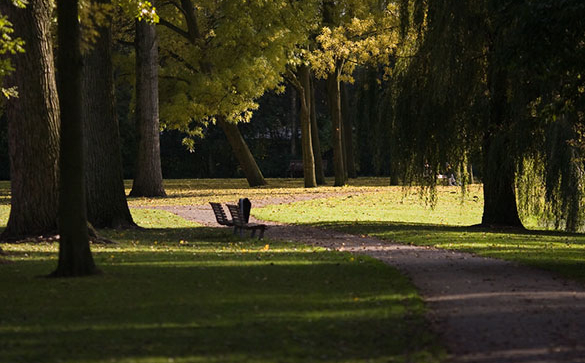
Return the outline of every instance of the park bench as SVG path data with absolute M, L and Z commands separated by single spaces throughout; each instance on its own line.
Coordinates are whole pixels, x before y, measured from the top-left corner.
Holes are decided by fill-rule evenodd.
M 237 205 L 226 204 L 231 215 L 234 228 L 234 235 L 239 231 L 241 237 L 244 229 L 252 231 L 251 236 L 252 239 L 255 235 L 256 230 L 260 230 L 258 239 L 263 239 L 264 232 L 267 227 L 265 224 L 251 223 L 247 223 L 244 219 L 242 213 L 240 209 Z
M 219 203 L 214 202 L 210 202 L 210 206 L 211 205 L 216 218 L 217 223 L 221 225 L 230 226 L 230 227 L 234 225 L 232 221 L 228 219 L 226 214 L 221 204 Z

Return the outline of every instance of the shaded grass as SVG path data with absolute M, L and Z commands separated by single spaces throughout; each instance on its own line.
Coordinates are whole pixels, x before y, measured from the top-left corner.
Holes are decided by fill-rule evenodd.
M 396 194 L 388 191 L 351 197 L 343 197 L 294 203 L 289 205 L 271 206 L 255 210 L 254 213 L 257 218 L 330 228 L 353 234 L 367 235 L 389 241 L 424 246 L 431 246 L 474 253 L 478 255 L 515 261 L 527 265 L 552 271 L 566 277 L 585 282 L 585 235 L 541 230 L 516 231 L 512 230 L 498 230 L 470 227 L 481 222 L 482 204 L 481 188 L 473 187 L 463 197 L 456 188 L 439 188 L 439 200 L 435 209 L 431 209 L 416 195 L 410 195 L 397 198 Z M 539 228 L 532 219 L 524 222 L 531 228 Z
M 50 272 L 56 265 L 57 244 L 25 244 L 3 245 L 11 262 L 0 266 L 0 362 L 275 362 L 439 362 L 444 353 L 429 333 L 423 318 L 424 305 L 409 281 L 389 267 L 372 259 L 282 242 L 238 239 L 227 229 L 204 228 L 166 212 L 140 209 L 133 211 L 135 219 L 147 230 L 101 231 L 104 236 L 121 243 L 113 246 L 92 245 L 95 260 L 105 274 L 99 276 L 77 279 L 48 279 L 35 277 Z

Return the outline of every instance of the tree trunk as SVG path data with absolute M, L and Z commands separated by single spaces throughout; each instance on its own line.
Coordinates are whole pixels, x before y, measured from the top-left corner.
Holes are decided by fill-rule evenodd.
M 250 187 L 261 186 L 267 184 L 247 145 L 244 140 L 236 124 L 227 122 L 221 117 L 217 117 L 217 122 L 224 132 L 242 169 Z
M 1 1 L 0 12 L 8 17 L 14 26 L 15 34 L 25 41 L 25 52 L 12 56 L 15 72 L 5 80 L 7 85 L 16 86 L 19 94 L 18 98 L 12 98 L 6 102 L 6 111 L 8 126 L 11 184 L 11 209 L 7 226 L 0 237 L 3 240 L 14 240 L 57 232 L 58 180 L 59 136 L 59 108 L 56 89 L 50 26 L 51 26 L 52 0 L 31 0 L 24 9 L 15 7 L 10 1 Z
M 317 185 L 315 171 L 315 160 L 313 150 L 311 126 L 311 93 L 310 70 L 308 66 L 303 65 L 298 68 L 299 88 L 298 92 L 301 103 L 300 121 L 301 129 L 302 150 L 303 160 L 304 182 L 305 188 L 316 187 Z
M 294 89 L 290 89 L 291 97 L 290 102 L 291 100 L 291 111 L 290 115 L 291 133 L 291 154 L 294 159 L 297 154 L 297 146 L 296 148 L 297 140 L 297 120 L 298 116 L 297 113 L 297 93 Z
M 505 136 L 497 135 L 492 135 L 485 138 L 483 149 L 484 155 L 484 171 L 483 175 L 484 205 L 482 220 L 482 225 L 489 226 L 500 226 L 523 227 L 518 213 L 515 188 L 515 169 L 509 158 L 508 150 L 509 142 Z
M 314 81 L 314 77 L 311 77 L 310 91 L 310 95 L 311 101 L 310 100 L 311 120 L 311 128 L 313 151 L 315 163 L 315 167 L 316 181 L 318 185 L 326 185 L 325 176 L 325 171 L 323 167 L 322 156 L 320 144 L 319 130 L 318 128 L 316 106 L 315 90 Z
M 78 0 L 57 0 L 58 29 L 58 83 L 61 123 L 61 137 L 60 168 L 61 173 L 59 199 L 59 224 L 60 242 L 58 267 L 51 275 L 55 277 L 68 277 L 90 275 L 98 272 L 90 250 L 86 210 L 83 156 L 83 127 L 81 105 L 81 91 L 82 63 L 80 51 L 80 35 L 78 19 Z
M 341 186 L 345 185 L 346 180 L 345 173 L 343 148 L 342 129 L 342 121 L 341 106 L 340 89 L 339 70 L 337 67 L 336 70 L 328 76 L 327 80 L 328 102 L 330 111 L 332 126 L 332 145 L 334 157 L 334 167 L 335 181 L 334 186 Z
M 82 82 L 83 112 L 84 127 L 85 175 L 88 219 L 95 228 L 118 228 L 135 226 L 128 207 L 124 188 L 119 129 L 115 106 L 111 41 L 111 25 L 98 28 L 100 35 L 92 49 L 84 58 L 84 69 Z M 93 0 L 98 3 L 111 3 L 111 0 Z
M 350 108 L 349 97 L 346 85 L 343 83 L 341 84 L 342 100 L 343 131 L 344 143 L 344 152 L 346 164 L 346 170 L 349 178 L 357 178 L 357 173 L 355 163 L 353 143 L 353 132 L 352 111 Z
M 523 227 L 518 212 L 516 199 L 514 150 L 508 132 L 510 122 L 507 97 L 507 72 L 499 68 L 494 61 L 488 58 L 488 77 L 487 81 L 490 94 L 489 105 L 490 112 L 483 142 L 483 163 L 484 207 L 481 225 L 490 226 L 500 226 Z
M 139 141 L 135 175 L 130 196 L 159 197 L 166 196 L 163 184 L 160 154 L 159 100 L 158 93 L 158 44 L 155 25 L 149 24 L 145 21 L 136 20 L 136 39 L 135 43 L 136 53 L 136 121 Z

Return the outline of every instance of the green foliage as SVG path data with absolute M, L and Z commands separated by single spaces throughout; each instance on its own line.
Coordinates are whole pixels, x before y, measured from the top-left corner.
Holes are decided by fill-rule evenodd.
M 507 140 L 505 153 L 511 168 L 516 172 L 522 207 L 533 209 L 539 208 L 531 202 L 546 201 L 546 214 L 555 218 L 557 224 L 573 231 L 582 227 L 584 215 L 577 206 L 583 202 L 583 165 L 579 149 L 567 141 L 576 140 L 575 125 L 583 123 L 583 76 L 584 35 L 581 23 L 577 20 L 585 14 L 583 2 L 571 0 L 557 2 L 544 0 L 522 1 L 416 1 L 401 1 L 403 17 L 404 53 L 411 56 L 398 63 L 393 89 L 389 94 L 389 102 L 395 107 L 389 121 L 395 125 L 393 140 L 400 155 L 398 166 L 407 182 L 422 181 L 432 188 L 436 182 L 435 175 L 442 172 L 447 164 L 464 172 L 471 155 L 486 151 L 483 141 L 497 134 L 500 140 Z M 483 175 L 497 173 L 499 165 L 484 164 Z M 543 192 L 537 196 L 524 194 L 527 190 Z M 531 165 L 543 165 L 538 168 L 524 168 L 526 161 Z M 425 16 L 420 16 L 421 6 L 425 11 Z M 521 184 L 533 183 L 535 187 Z
M 191 132 L 192 136 L 200 134 L 199 126 L 220 116 L 231 122 L 246 122 L 250 120 L 253 110 L 257 109 L 256 100 L 268 90 L 278 88 L 288 59 L 288 55 L 302 39 L 298 25 L 303 16 L 301 5 L 291 2 L 253 1 L 200 1 L 191 8 L 177 7 L 170 4 L 158 8 L 163 27 L 159 27 L 161 50 L 161 119 L 165 127 Z
M 18 53 L 24 52 L 24 42 L 22 39 L 13 36 L 14 30 L 12 24 L 6 16 L 3 16 L 0 12 L 0 90 L 5 98 L 15 97 L 18 96 L 18 90 L 14 87 L 4 87 L 3 82 L 4 78 L 14 70 L 11 62 L 9 56 Z M 14 6 L 18 6 L 22 7 L 26 3 L 19 1 L 13 2 Z
M 324 5 L 323 26 L 316 37 L 317 46 L 312 52 L 307 52 L 306 57 L 313 68 L 317 77 L 323 78 L 336 71 L 340 71 L 343 75 L 342 80 L 353 83 L 353 74 L 357 66 L 373 65 L 384 65 L 388 66 L 393 57 L 399 42 L 399 16 L 396 5 L 392 2 L 384 8 L 380 8 L 380 3 L 344 1 L 334 5 Z
M 2 246 L 10 252 L 9 263 L 0 263 L 0 321 L 0 361 L 21 362 L 51 362 L 63 360 L 74 363 L 121 362 L 160 363 L 165 362 L 340 362 L 382 362 L 395 361 L 440 362 L 445 355 L 423 319 L 424 305 L 409 281 L 395 270 L 378 261 L 295 244 L 272 241 L 243 240 L 233 237 L 229 229 L 202 228 L 160 211 L 134 210 L 135 221 L 149 229 L 129 231 L 101 231 L 106 236 L 121 243 L 113 246 L 92 246 L 97 263 L 106 272 L 102 276 L 79 279 L 41 279 L 34 277 L 47 272 L 55 262 L 57 247 L 53 244 L 23 244 Z

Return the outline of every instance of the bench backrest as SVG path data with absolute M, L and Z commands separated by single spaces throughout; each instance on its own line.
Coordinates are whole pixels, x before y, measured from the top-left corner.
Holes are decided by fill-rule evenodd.
M 233 224 L 236 226 L 243 226 L 246 224 L 243 219 L 241 212 L 238 206 L 236 205 L 230 204 L 226 204 L 230 213 L 232 217 Z
M 210 202 L 210 206 L 211 205 L 215 215 L 217 222 L 221 225 L 228 225 L 229 221 L 221 204 L 220 203 Z

